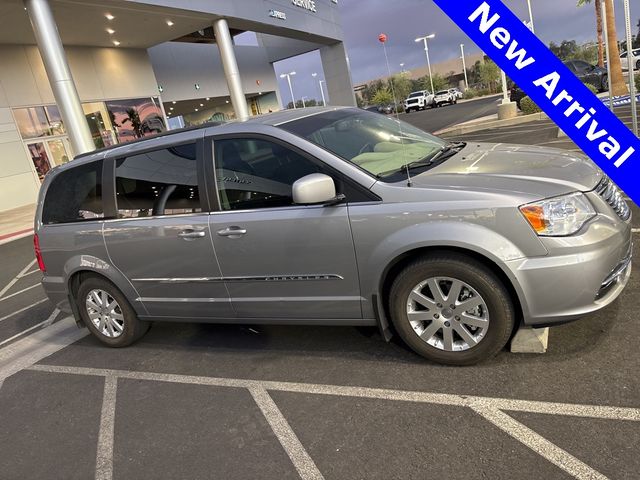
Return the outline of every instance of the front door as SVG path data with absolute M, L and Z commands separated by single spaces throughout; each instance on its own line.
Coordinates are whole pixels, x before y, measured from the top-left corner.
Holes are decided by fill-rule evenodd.
M 205 202 L 201 202 L 198 175 L 197 143 L 185 143 L 138 154 L 116 160 L 115 181 L 118 219 L 105 222 L 104 236 L 108 252 L 113 262 L 132 283 L 150 316 L 181 319 L 234 318 L 234 313 L 215 258 L 209 231 Z
M 240 318 L 361 319 L 361 302 L 355 254 L 346 205 L 325 206 L 300 206 L 292 204 L 291 187 L 294 181 L 308 174 L 325 172 L 321 163 L 275 141 L 255 138 L 226 139 L 215 140 L 216 181 L 221 211 L 210 215 L 210 229 L 217 257 L 236 312 Z

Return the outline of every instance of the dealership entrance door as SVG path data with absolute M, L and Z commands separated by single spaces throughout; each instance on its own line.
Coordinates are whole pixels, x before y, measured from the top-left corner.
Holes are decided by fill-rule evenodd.
M 57 137 L 27 141 L 25 144 L 37 175 L 41 182 L 45 175 L 53 166 L 60 165 L 67 162 L 72 159 L 70 143 L 67 136 L 61 136 Z

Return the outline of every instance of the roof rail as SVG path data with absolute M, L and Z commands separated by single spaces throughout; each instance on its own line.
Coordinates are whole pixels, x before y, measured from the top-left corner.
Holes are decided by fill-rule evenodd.
M 174 134 L 212 127 L 219 126 L 227 122 L 208 122 L 195 126 L 184 127 L 179 129 L 169 130 L 159 133 L 143 137 L 129 142 L 121 143 L 83 153 L 73 157 L 76 159 L 84 158 L 98 153 L 107 152 L 120 147 L 125 146 L 134 145 L 148 140 L 172 135 Z

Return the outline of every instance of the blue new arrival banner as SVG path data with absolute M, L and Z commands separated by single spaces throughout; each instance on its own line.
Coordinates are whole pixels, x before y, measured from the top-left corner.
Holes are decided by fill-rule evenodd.
M 433 0 L 437 5 L 558 125 L 570 138 L 639 205 L 640 201 L 640 141 L 567 67 L 499 0 Z

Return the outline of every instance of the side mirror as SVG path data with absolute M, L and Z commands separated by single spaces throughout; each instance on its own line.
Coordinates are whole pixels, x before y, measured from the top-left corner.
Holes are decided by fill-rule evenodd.
M 294 182 L 292 189 L 293 203 L 301 205 L 323 204 L 332 202 L 337 199 L 336 193 L 335 184 L 332 178 L 325 174 L 315 173 L 301 178 Z

